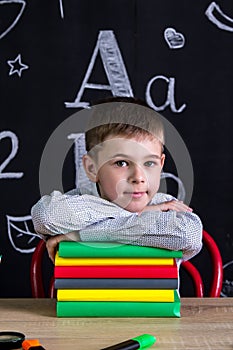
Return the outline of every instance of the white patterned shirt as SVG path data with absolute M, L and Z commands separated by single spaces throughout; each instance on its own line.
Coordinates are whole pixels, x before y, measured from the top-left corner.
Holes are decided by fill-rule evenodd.
M 31 213 L 35 230 L 40 236 L 49 235 L 66 234 L 73 231 L 78 232 L 81 241 L 113 241 L 128 244 L 164 248 L 172 250 L 182 250 L 184 260 L 188 260 L 199 252 L 202 246 L 202 225 L 201 221 L 197 215 L 191 212 L 178 212 L 170 210 L 166 212 L 154 211 L 146 211 L 139 215 L 128 211 L 111 202 L 94 195 L 86 194 L 81 195 L 78 189 L 63 194 L 59 191 L 55 191 L 50 195 L 44 195 L 32 208 Z M 172 196 L 158 192 L 154 197 L 150 204 L 159 204 L 175 198 Z
M 40 236 L 49 235 L 66 234 L 74 231 L 78 232 L 81 241 L 111 241 L 129 244 L 154 247 L 164 248 L 172 250 L 183 250 L 183 259 L 188 260 L 195 255 L 201 250 L 202 244 L 202 225 L 201 221 L 197 215 L 191 212 L 178 212 L 170 210 L 166 212 L 154 211 L 146 211 L 139 215 L 128 211 L 111 202 L 96 196 L 87 194 L 80 195 L 77 189 L 63 194 L 59 191 L 55 191 L 50 195 L 43 196 L 32 208 L 31 214 L 35 230 Z M 159 204 L 175 198 L 172 196 L 158 192 L 154 197 L 150 204 Z

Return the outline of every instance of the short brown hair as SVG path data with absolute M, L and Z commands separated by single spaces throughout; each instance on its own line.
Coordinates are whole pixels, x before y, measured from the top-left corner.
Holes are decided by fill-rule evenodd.
M 86 150 L 88 152 L 94 147 L 101 143 L 109 136 L 122 136 L 130 138 L 133 137 L 144 138 L 146 137 L 152 139 L 157 138 L 163 147 L 164 141 L 164 129 L 160 115 L 141 101 L 133 98 L 121 97 L 113 97 L 111 99 L 100 101 L 90 108 L 91 117 L 85 134 L 86 142 Z

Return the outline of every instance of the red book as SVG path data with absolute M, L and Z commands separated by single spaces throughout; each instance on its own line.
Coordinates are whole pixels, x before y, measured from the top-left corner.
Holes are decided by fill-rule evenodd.
M 112 266 L 55 266 L 54 271 L 54 277 L 57 278 L 178 278 L 178 269 L 176 263 L 172 266 L 168 266 L 162 265 L 163 266 L 155 265 L 142 265 Z

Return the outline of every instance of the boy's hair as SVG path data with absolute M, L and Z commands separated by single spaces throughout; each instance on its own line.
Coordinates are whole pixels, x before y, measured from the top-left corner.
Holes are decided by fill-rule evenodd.
M 90 111 L 91 115 L 88 127 L 85 133 L 86 145 L 87 153 L 94 147 L 105 141 L 108 136 L 121 136 L 129 138 L 134 137 L 141 139 L 150 138 L 152 141 L 155 137 L 159 140 L 163 150 L 164 140 L 164 130 L 161 117 L 158 113 L 149 107 L 142 101 L 128 97 L 114 97 L 104 100 L 100 100 L 92 106 Z

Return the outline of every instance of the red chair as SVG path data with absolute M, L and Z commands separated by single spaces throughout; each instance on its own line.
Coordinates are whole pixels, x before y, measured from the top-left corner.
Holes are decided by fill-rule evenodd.
M 213 238 L 203 229 L 203 244 L 207 249 L 209 253 L 211 259 L 212 265 L 212 279 L 211 286 L 209 294 L 209 297 L 219 297 L 221 292 L 223 279 L 223 271 L 222 260 L 220 252 Z M 189 261 L 184 261 L 181 265 L 190 276 L 192 279 L 194 285 L 195 293 L 196 297 L 204 297 L 204 286 L 203 281 L 199 272 L 193 264 Z
M 213 238 L 205 231 L 203 231 L 203 243 L 209 252 L 212 263 L 212 281 L 210 290 L 209 297 L 219 297 L 222 287 L 223 274 L 222 261 L 221 255 L 217 246 Z M 42 261 L 44 254 L 46 250 L 46 244 L 42 239 L 38 244 L 32 256 L 30 276 L 31 278 L 31 282 L 32 296 L 35 298 L 42 298 L 46 297 L 43 283 L 42 270 Z M 194 265 L 189 261 L 184 261 L 181 265 L 190 276 L 193 282 L 196 297 L 204 297 L 204 286 L 203 281 L 200 274 Z M 54 278 L 52 277 L 49 288 L 48 297 L 53 298 L 55 297 Z
M 45 252 L 47 253 L 46 244 L 45 240 L 40 240 L 32 256 L 30 271 L 31 288 L 32 292 L 32 297 L 37 298 L 45 298 L 46 296 L 44 285 L 42 269 L 42 263 Z M 54 277 L 52 277 L 50 281 L 50 284 L 48 292 L 48 297 L 53 298 L 55 297 L 54 281 Z

